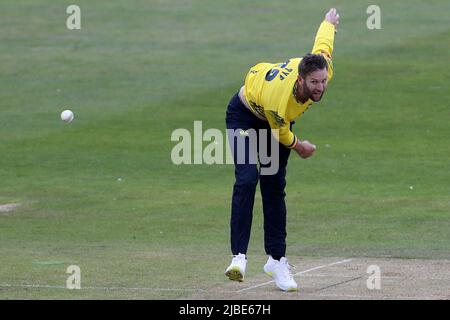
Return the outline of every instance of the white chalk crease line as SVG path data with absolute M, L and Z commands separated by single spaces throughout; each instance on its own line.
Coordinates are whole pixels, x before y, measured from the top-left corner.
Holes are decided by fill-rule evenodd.
M 293 277 L 304 274 L 308 273 L 315 270 L 321 269 L 335 265 L 344 263 L 349 262 L 353 259 L 346 259 L 344 260 L 343 260 L 331 263 L 324 265 L 319 266 L 302 271 L 294 274 Z M 236 291 L 237 292 L 242 292 L 250 290 L 267 285 L 276 282 L 273 280 L 266 282 Z

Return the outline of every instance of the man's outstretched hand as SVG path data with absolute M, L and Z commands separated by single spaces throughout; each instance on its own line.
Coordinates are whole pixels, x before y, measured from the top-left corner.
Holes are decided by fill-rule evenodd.
M 305 159 L 313 155 L 316 149 L 316 146 L 308 141 L 307 140 L 301 141 L 299 140 L 297 144 L 294 148 L 297 153 L 303 158 Z
M 325 17 L 325 20 L 329 22 L 334 25 L 336 29 L 337 29 L 339 22 L 339 14 L 338 14 L 336 9 L 335 8 L 331 8 L 327 13 Z

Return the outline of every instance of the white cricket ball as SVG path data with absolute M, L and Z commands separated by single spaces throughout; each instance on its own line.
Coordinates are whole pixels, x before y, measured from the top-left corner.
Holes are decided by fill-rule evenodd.
M 64 110 L 61 114 L 61 120 L 62 120 L 69 123 L 74 119 L 74 115 L 72 111 L 70 110 Z

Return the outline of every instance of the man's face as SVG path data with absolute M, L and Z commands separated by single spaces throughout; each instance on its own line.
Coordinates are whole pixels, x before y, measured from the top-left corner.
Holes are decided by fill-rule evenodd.
M 307 97 L 313 101 L 316 102 L 320 101 L 327 87 L 327 69 L 323 69 L 321 70 L 317 70 L 307 75 L 304 80 L 299 74 L 298 79 L 299 83 L 301 86 L 301 90 L 302 96 Z

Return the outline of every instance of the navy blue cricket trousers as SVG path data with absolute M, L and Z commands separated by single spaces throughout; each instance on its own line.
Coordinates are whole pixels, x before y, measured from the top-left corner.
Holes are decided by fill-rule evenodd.
M 263 205 L 264 223 L 264 245 L 266 254 L 279 258 L 285 256 L 286 246 L 286 207 L 285 202 L 286 170 L 290 149 L 277 142 L 279 146 L 279 169 L 274 175 L 261 175 L 257 164 L 249 161 L 249 153 L 256 150 L 251 148 L 249 143 L 245 143 L 246 162 L 239 164 L 237 160 L 237 145 L 236 140 L 242 138 L 237 136 L 232 150 L 235 166 L 235 183 L 233 189 L 230 226 L 231 230 L 231 249 L 233 256 L 242 253 L 246 255 L 250 238 L 254 202 L 256 187 L 259 180 Z M 259 129 L 270 130 L 269 123 L 258 118 L 241 102 L 239 97 L 236 93 L 230 101 L 226 113 L 226 129 L 241 130 L 255 129 L 259 140 L 257 151 L 259 151 L 260 139 Z M 271 134 L 268 130 L 266 142 L 270 153 L 270 144 Z M 270 154 L 271 157 L 278 156 L 274 154 Z

